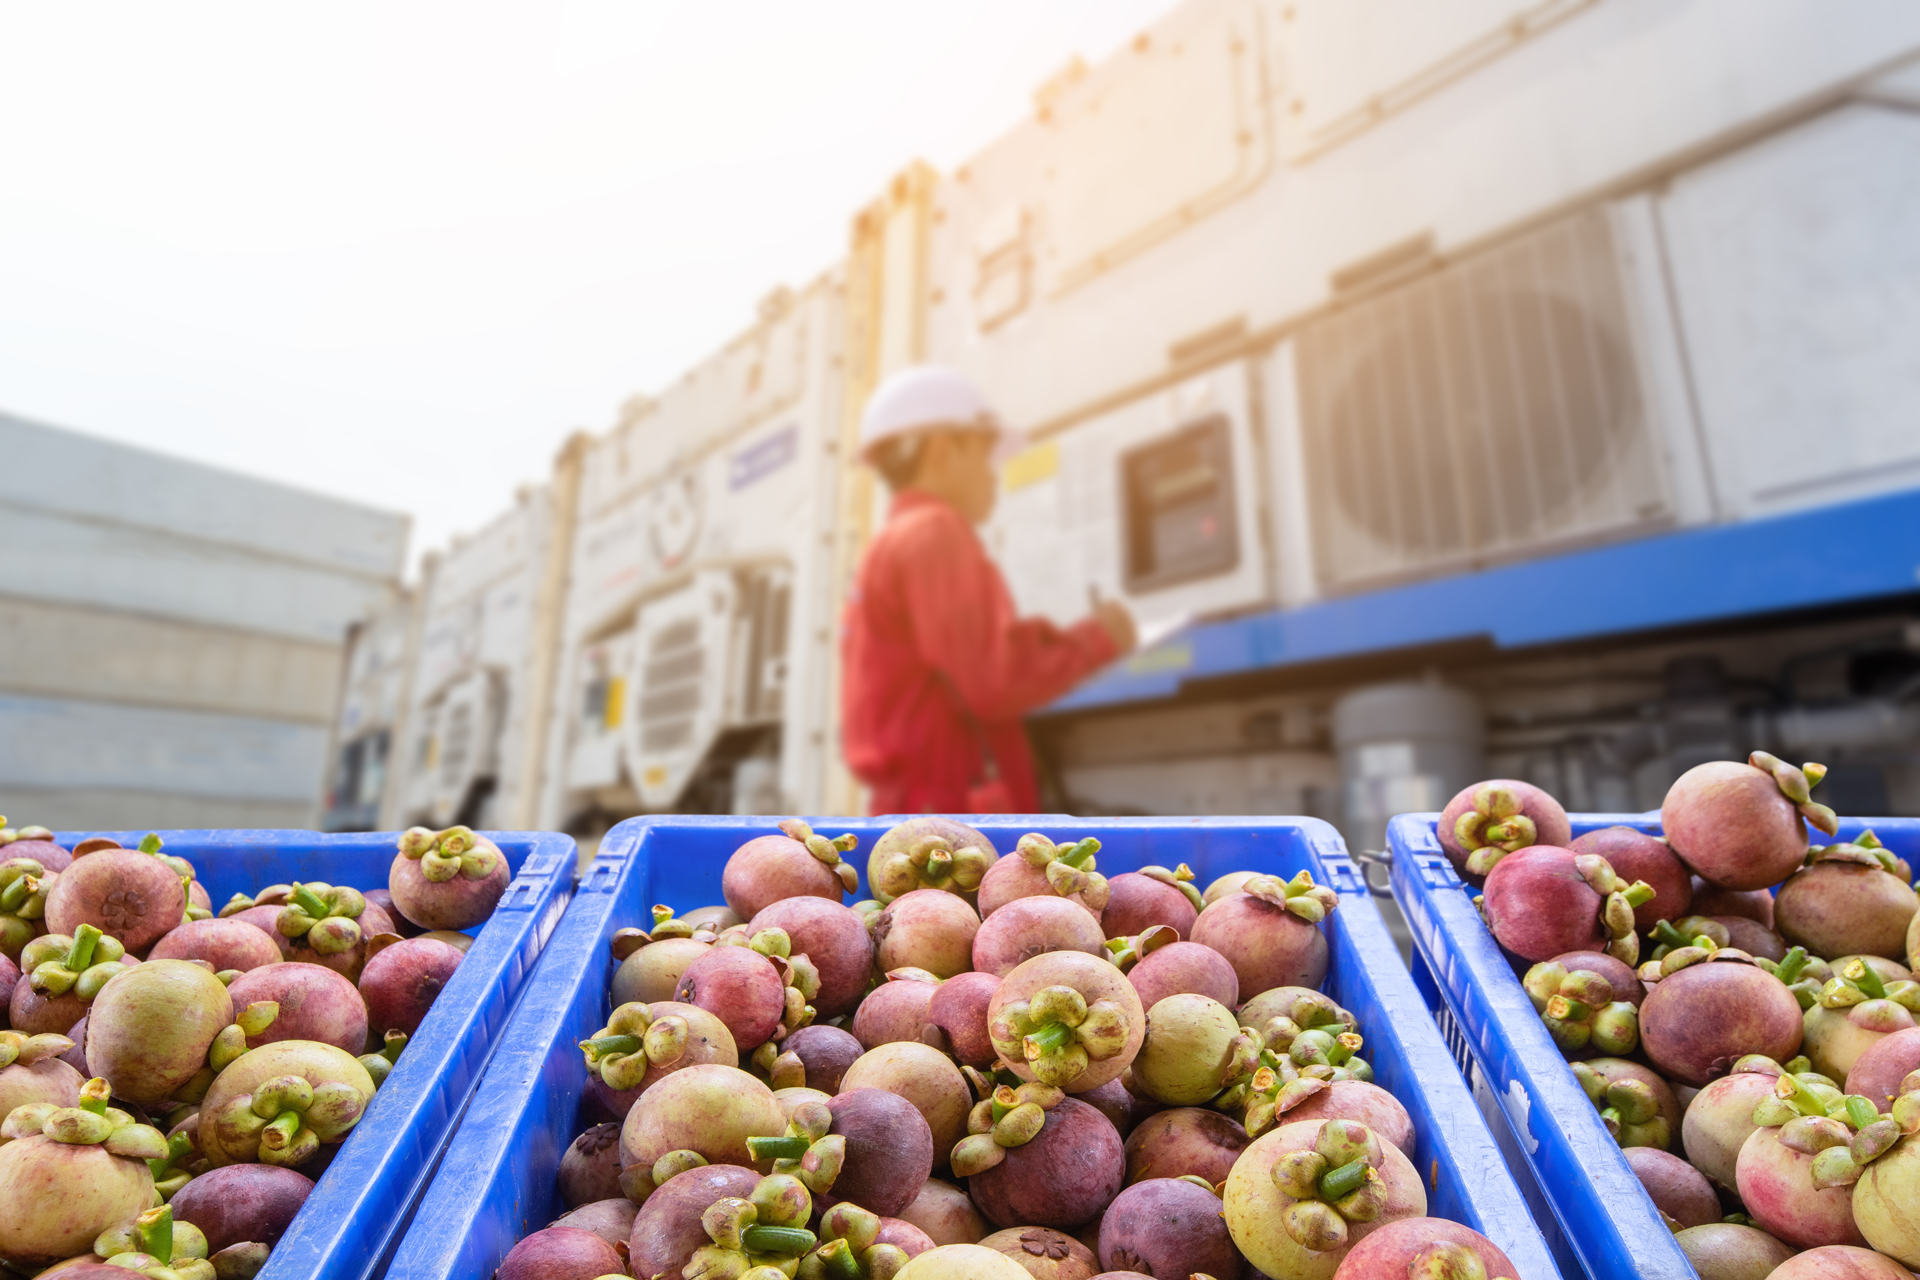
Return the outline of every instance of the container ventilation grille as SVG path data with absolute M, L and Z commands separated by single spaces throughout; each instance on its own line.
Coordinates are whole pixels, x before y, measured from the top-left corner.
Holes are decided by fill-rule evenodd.
M 1663 521 L 1671 514 L 1642 396 L 1610 216 L 1598 208 L 1345 308 L 1307 326 L 1297 342 L 1301 412 L 1317 569 L 1324 589 L 1350 588 L 1526 555 Z
M 665 626 L 652 638 L 643 675 L 643 688 L 639 706 L 642 749 L 649 754 L 680 749 L 692 740 L 695 717 L 701 705 L 701 679 L 705 668 L 699 621 L 689 617 Z

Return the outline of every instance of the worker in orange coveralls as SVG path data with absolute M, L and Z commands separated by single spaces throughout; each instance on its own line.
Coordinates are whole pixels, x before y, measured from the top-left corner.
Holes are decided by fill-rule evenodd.
M 1132 617 L 1119 602 L 1098 601 L 1093 615 L 1064 630 L 1043 619 L 1018 617 L 1004 580 L 974 531 L 992 512 L 997 490 L 994 460 L 1009 435 L 982 396 L 965 378 L 945 369 L 922 365 L 896 373 L 875 389 L 861 423 L 861 458 L 883 475 L 893 495 L 885 523 L 865 552 L 843 621 L 843 738 L 848 767 L 871 788 L 871 812 L 1026 813 L 1038 808 L 1038 785 L 1022 718 L 1134 646 Z

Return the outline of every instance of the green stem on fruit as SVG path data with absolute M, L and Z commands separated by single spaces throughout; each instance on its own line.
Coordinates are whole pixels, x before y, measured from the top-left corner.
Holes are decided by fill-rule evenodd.
M 3 890 L 0 890 L 0 909 L 11 913 L 17 910 L 38 887 L 38 879 L 31 875 L 22 875 L 17 878 Z
M 1063 1023 L 1054 1022 L 1037 1027 L 1024 1038 L 1027 1053 L 1030 1058 L 1042 1054 L 1059 1051 L 1074 1041 L 1073 1028 Z
M 1863 1129 L 1880 1118 L 1880 1112 L 1872 1101 L 1860 1095 L 1847 1095 L 1843 1101 L 1849 1122 L 1856 1131 Z
M 616 1034 L 581 1041 L 578 1046 L 590 1056 L 597 1060 L 614 1055 L 630 1055 L 641 1050 L 643 1046 L 642 1036 Z
M 1656 895 L 1655 888 L 1643 881 L 1636 881 L 1623 890 L 1623 895 L 1631 906 L 1637 908 L 1652 900 Z
M 743 1247 L 750 1253 L 767 1253 L 790 1256 L 804 1254 L 815 1246 L 817 1238 L 812 1231 L 803 1228 L 763 1225 L 755 1225 L 745 1229 L 741 1234 Z
M 1785 1073 L 1776 1079 L 1774 1093 L 1776 1097 L 1787 1103 L 1802 1115 L 1811 1116 L 1823 1116 L 1827 1114 L 1827 1106 L 1795 1074 Z
M 1095 837 L 1087 837 L 1061 851 L 1057 860 L 1076 869 L 1081 869 L 1100 847 L 1100 843 Z
M 1362 1157 L 1324 1173 L 1319 1181 L 1319 1197 L 1328 1201 L 1336 1201 L 1356 1190 L 1365 1182 L 1370 1168 L 1367 1160 Z
M 150 1255 L 163 1264 L 171 1262 L 173 1253 L 173 1220 L 170 1205 L 163 1204 L 139 1215 L 135 1220 L 136 1234 L 140 1251 Z
M 294 883 L 288 899 L 316 921 L 329 915 L 329 908 L 319 897 L 303 884 Z
M 1776 967 L 1775 974 L 1783 983 L 1790 985 L 1799 979 L 1808 962 L 1808 954 L 1803 947 L 1795 946 L 1789 950 Z
M 1871 999 L 1887 999 L 1886 988 L 1877 970 L 1869 963 L 1863 959 L 1854 959 L 1847 967 L 1844 976 Z
M 832 1280 L 860 1280 L 860 1269 L 851 1246 L 843 1238 L 828 1241 L 820 1247 L 816 1255 Z
M 806 1138 L 798 1135 L 783 1135 L 766 1137 L 750 1137 L 746 1139 L 747 1146 L 756 1161 L 769 1158 L 797 1159 L 805 1155 L 811 1144 Z
M 99 1077 L 95 1077 L 82 1084 L 79 1093 L 78 1107 L 93 1114 L 104 1116 L 111 1098 L 111 1091 L 107 1081 Z

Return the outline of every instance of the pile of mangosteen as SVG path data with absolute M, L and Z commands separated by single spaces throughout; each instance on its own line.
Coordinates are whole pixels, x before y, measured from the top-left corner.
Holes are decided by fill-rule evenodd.
M 384 890 L 309 882 L 268 886 L 214 910 L 192 867 L 151 834 L 132 849 L 95 837 L 64 848 L 45 827 L 9 828 L 0 817 L 0 978 L 7 993 L 7 1029 L 0 1030 L 0 1264 L 7 1274 L 181 1280 L 233 1280 L 257 1274 L 371 1100 L 472 940 L 461 931 L 487 919 L 508 883 L 507 861 L 490 839 L 462 828 L 409 831 L 399 844 Z
M 1747 761 L 1695 766 L 1674 783 L 1661 806 L 1661 836 L 1620 825 L 1572 837 L 1568 817 L 1554 797 L 1522 782 L 1496 778 L 1462 790 L 1441 816 L 1437 835 L 1462 877 L 1481 888 L 1480 909 L 1577 1079 L 1703 1280 L 1905 1277 L 1920 1264 L 1920 989 L 1920 907 L 1910 866 L 1867 831 L 1843 842 L 1836 815 L 1812 796 L 1826 769 L 1755 752 Z
M 1468 1227 L 1429 1216 L 1407 1108 L 1372 1081 L 1362 1027 L 1320 989 L 1330 961 L 1324 922 L 1339 900 L 1305 872 L 1289 880 L 1242 870 L 1201 887 L 1185 865 L 1102 876 L 1096 838 L 1060 843 L 1028 833 L 1004 856 L 983 833 L 948 817 L 917 817 L 890 829 L 867 853 L 868 900 L 855 902 L 854 836 L 830 839 L 796 820 L 744 843 L 724 866 L 721 904 L 653 908 L 653 918 L 613 935 L 607 1023 L 579 1044 L 590 1121 L 559 1162 L 558 1193 L 571 1212 L 521 1240 L 501 1263 L 497 1280 L 1067 1280 L 1267 1276 L 1292 1280 L 1518 1279 L 1499 1248 Z

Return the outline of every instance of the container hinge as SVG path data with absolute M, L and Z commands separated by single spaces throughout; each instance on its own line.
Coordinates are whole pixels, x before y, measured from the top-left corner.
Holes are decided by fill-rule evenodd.
M 1328 885 L 1340 894 L 1355 893 L 1365 893 L 1370 890 L 1365 877 L 1349 858 L 1322 856 Z
M 578 889 L 579 893 L 610 893 L 614 891 L 626 862 L 625 854 L 608 855 L 603 853 L 590 866 Z
M 1443 854 L 1422 854 L 1417 857 L 1416 864 L 1420 869 L 1425 883 L 1428 887 L 1457 888 L 1463 886 L 1450 860 Z

